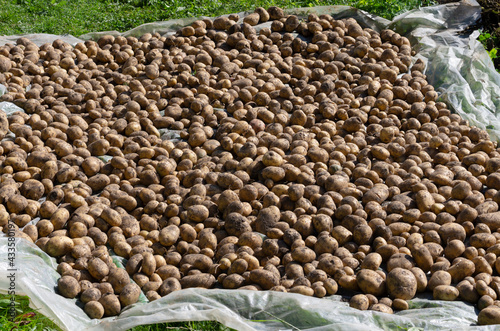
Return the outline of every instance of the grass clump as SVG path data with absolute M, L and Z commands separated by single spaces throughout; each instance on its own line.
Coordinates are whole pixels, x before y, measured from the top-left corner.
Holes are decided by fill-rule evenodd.
M 12 298 L 10 295 L 0 294 L 0 330 L 17 330 L 21 331 L 26 330 L 53 331 L 58 331 L 61 329 L 48 318 L 42 315 L 35 310 L 29 307 L 29 298 L 26 296 L 16 296 L 12 304 Z M 14 311 L 10 310 L 13 306 Z
M 279 6 L 283 8 L 291 8 L 334 5 L 349 5 L 389 19 L 402 12 L 429 4 L 425 1 L 415 0 L 390 0 L 386 1 L 372 0 L 243 0 L 236 1 L 220 0 L 99 0 L 92 1 L 83 0 L 0 0 L 0 35 L 25 34 L 34 33 L 69 34 L 76 36 L 91 32 L 114 30 L 122 32 L 148 22 L 161 21 L 184 17 L 213 16 L 224 14 L 251 10 L 259 6 L 266 8 L 270 6 Z
M 11 296 L 6 294 L 0 294 L 0 330 L 5 331 L 62 331 L 59 327 L 47 317 L 41 314 L 36 310 L 29 307 L 29 297 L 25 296 L 15 296 L 14 305 L 15 314 L 11 316 Z M 188 322 L 164 323 L 139 326 L 129 329 L 129 331 L 161 331 L 165 330 L 182 331 L 194 331 L 198 330 L 211 331 L 228 331 L 232 330 L 217 322 L 213 321 L 190 321 Z

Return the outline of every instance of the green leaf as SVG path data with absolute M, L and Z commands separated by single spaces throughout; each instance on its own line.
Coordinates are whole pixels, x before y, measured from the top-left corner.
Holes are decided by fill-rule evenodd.
M 498 49 L 496 48 L 492 48 L 494 49 L 491 49 L 488 53 L 490 57 L 492 60 L 497 58 L 498 56 L 497 51 L 498 53 Z

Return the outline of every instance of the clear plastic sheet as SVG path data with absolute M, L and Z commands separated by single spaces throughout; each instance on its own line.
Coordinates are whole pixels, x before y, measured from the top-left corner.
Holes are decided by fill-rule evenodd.
M 415 330 L 494 330 L 495 327 L 475 327 L 478 311 L 471 305 L 460 301 L 452 302 L 436 301 L 424 296 L 410 300 L 410 309 L 392 315 L 369 311 L 359 311 L 351 308 L 338 295 L 321 299 L 286 293 L 213 289 L 189 289 L 176 292 L 151 303 L 138 303 L 124 310 L 120 316 L 98 320 L 90 320 L 75 300 L 66 299 L 56 294 L 55 289 L 59 276 L 56 271 L 56 261 L 33 245 L 21 239 L 16 239 L 16 293 L 30 296 L 32 306 L 51 319 L 64 330 L 124 330 L 138 325 L 164 322 L 185 321 L 216 320 L 229 327 L 239 330 L 378 330 L 394 330 L 398 329 Z M 336 18 L 355 17 L 362 25 L 378 30 L 389 27 L 408 37 L 418 52 L 415 58 L 422 58 L 427 64 L 426 73 L 430 82 L 440 92 L 440 96 L 452 109 L 466 118 L 473 124 L 488 129 L 494 139 L 500 139 L 500 123 L 496 109 L 500 102 L 500 76 L 495 70 L 485 50 L 477 40 L 478 33 L 462 34 L 457 33 L 476 21 L 480 15 L 480 7 L 475 0 L 423 8 L 400 15 L 391 22 L 359 10 L 343 6 L 318 7 L 288 10 L 288 12 L 303 15 L 313 12 L 320 14 L 330 14 Z M 140 35 L 147 32 L 169 33 L 192 22 L 194 18 L 144 24 L 121 35 Z M 0 238 L 0 292 L 6 293 L 9 288 L 7 251 L 8 238 Z M 58 38 L 74 44 L 83 39 L 99 38 L 105 32 L 88 34 L 77 38 L 70 36 L 31 35 L 27 37 L 41 44 Z M 0 37 L 0 44 L 14 42 L 19 36 Z M 175 138 L 163 133 L 167 139 Z

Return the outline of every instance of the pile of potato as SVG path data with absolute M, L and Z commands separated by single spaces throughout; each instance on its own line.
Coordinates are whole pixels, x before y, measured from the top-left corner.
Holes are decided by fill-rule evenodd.
M 72 46 L 60 40 L 38 47 L 25 38 L 0 47 L 0 82 L 8 88 L 0 100 L 12 102 L 26 110 L 7 117 L 0 111 L 0 139 L 10 130 L 16 137 L 0 141 L 0 225 L 6 233 L 10 224 L 16 226 L 16 236 L 24 237 L 58 260 L 58 293 L 69 298 L 79 298 L 91 319 L 115 315 L 137 301 L 142 291 L 151 302 L 176 290 L 193 287 L 279 291 L 321 297 L 338 293 L 350 296 L 351 307 L 387 312 L 408 309 L 408 301 L 420 292 L 431 291 L 437 300 L 464 300 L 479 306 L 478 324 L 500 323 L 500 211 L 500 151 L 483 130 L 470 126 L 459 115 L 451 113 L 425 78 L 423 61 L 412 62 L 412 50 L 408 39 L 388 29 L 378 32 L 360 26 L 354 19 L 335 20 L 331 16 L 310 14 L 305 21 L 278 8 L 258 8 L 239 23 L 238 15 L 196 21 L 169 37 L 148 33 L 139 38 L 106 36 Z M 127 259 L 125 270 L 114 265 L 109 251 Z M 180 133 L 179 141 L 164 139 L 163 129 Z M 252 26 L 272 20 L 270 27 L 257 30 Z

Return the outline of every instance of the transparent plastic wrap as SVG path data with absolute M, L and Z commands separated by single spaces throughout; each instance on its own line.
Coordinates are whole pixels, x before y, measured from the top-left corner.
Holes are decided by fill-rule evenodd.
M 64 298 L 56 293 L 58 275 L 55 260 L 30 243 L 16 238 L 15 276 L 16 292 L 30 296 L 32 306 L 51 319 L 64 330 L 125 330 L 138 325 L 164 322 L 185 321 L 216 320 L 229 327 L 239 330 L 339 330 L 462 330 L 466 329 L 493 330 L 497 328 L 476 326 L 478 311 L 471 305 L 460 301 L 450 302 L 432 300 L 428 297 L 415 298 L 409 302 L 411 309 L 391 315 L 372 311 L 360 311 L 352 308 L 338 295 L 320 299 L 287 293 L 213 289 L 188 289 L 172 293 L 154 302 L 136 304 L 126 309 L 117 317 L 92 320 L 87 317 L 77 300 Z M 408 37 L 417 51 L 416 58 L 422 58 L 427 64 L 426 73 L 430 82 L 453 110 L 470 120 L 471 124 L 488 129 L 493 139 L 500 139 L 500 123 L 496 109 L 500 101 L 500 76 L 495 70 L 485 50 L 477 40 L 478 33 L 467 34 L 457 33 L 480 18 L 480 7 L 474 0 L 423 8 L 406 13 L 395 18 L 392 22 L 352 8 L 343 6 L 318 7 L 287 10 L 291 14 L 306 15 L 311 12 L 331 15 L 337 18 L 354 17 L 364 26 L 379 30 L 388 27 Z M 121 35 L 139 35 L 149 32 L 169 33 L 192 22 L 194 17 L 166 22 L 148 23 Z M 6 293 L 9 288 L 8 238 L 2 237 L 0 241 L 0 292 Z M 25 36 L 41 44 L 58 38 L 74 44 L 83 39 L 95 39 L 110 32 L 88 34 L 80 37 L 39 35 Z M 13 42 L 20 36 L 0 37 L 0 43 Z M 164 139 L 178 138 L 175 132 L 161 132 Z

